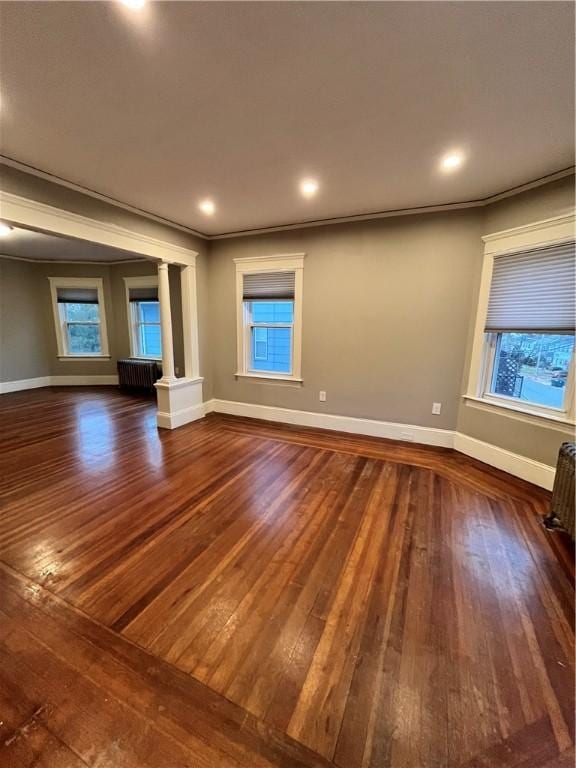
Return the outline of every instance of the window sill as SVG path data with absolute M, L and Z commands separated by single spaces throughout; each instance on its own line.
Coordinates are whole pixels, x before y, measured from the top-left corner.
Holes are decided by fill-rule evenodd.
M 573 419 L 569 418 L 567 413 L 559 411 L 558 414 L 545 412 L 527 407 L 522 407 L 513 403 L 509 403 L 502 401 L 498 401 L 488 398 L 469 395 L 464 395 L 463 399 L 470 405 L 488 411 L 497 413 L 504 411 L 506 415 L 513 416 L 521 420 L 531 423 L 537 423 L 546 422 L 562 427 L 573 427 L 576 423 Z
M 238 378 L 244 378 L 262 380 L 276 383 L 301 384 L 303 383 L 303 379 L 298 377 L 285 375 L 276 375 L 272 373 L 253 373 L 249 372 L 243 373 L 238 372 L 234 375 Z
M 110 360 L 112 356 L 108 355 L 58 355 L 58 360 L 63 361 L 76 361 L 99 360 Z

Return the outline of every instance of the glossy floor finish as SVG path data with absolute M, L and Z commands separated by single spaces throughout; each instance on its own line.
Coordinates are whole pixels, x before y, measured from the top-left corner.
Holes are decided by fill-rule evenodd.
M 10 733 L 2 748 L 26 765 L 71 765 L 160 766 L 167 749 L 176 749 L 169 765 L 336 765 L 342 768 L 478 768 L 486 766 L 559 766 L 573 763 L 574 591 L 570 555 L 540 525 L 548 494 L 452 451 L 212 415 L 180 430 L 157 432 L 151 402 L 101 388 L 89 390 L 39 390 L 0 397 L 1 454 L 0 587 L 5 598 L 0 606 L 0 686 L 0 716 Z M 44 731 L 78 762 L 26 762 L 26 735 L 27 722 L 39 740 Z M 109 711 L 98 698 L 92 747 L 87 711 L 96 685 L 112 703 Z M 67 727 L 76 707 L 85 714 L 84 731 Z M 55 687 L 60 676 L 71 683 L 64 693 Z M 148 723 L 147 748 L 143 750 L 142 723 Z

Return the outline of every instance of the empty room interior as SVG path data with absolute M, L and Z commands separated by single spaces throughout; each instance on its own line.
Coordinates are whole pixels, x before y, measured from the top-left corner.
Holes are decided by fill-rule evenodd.
M 226 2 L 14 0 L 0 6 L 0 766 L 16 768 L 568 768 L 574 767 L 575 305 L 575 5 L 571 2 Z

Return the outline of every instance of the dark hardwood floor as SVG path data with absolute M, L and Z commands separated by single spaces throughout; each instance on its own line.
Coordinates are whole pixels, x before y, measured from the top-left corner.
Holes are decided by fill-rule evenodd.
M 154 403 L 105 388 L 21 392 L 0 397 L 0 505 L 0 764 L 19 766 L 151 766 L 338 766 L 342 768 L 551 768 L 574 762 L 574 591 L 572 550 L 539 524 L 550 497 L 545 492 L 452 451 L 213 415 L 177 431 L 156 431 Z

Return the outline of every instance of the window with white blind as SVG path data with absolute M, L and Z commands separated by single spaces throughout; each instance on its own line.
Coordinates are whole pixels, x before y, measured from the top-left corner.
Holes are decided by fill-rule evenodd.
M 486 399 L 514 403 L 518 406 L 552 413 L 565 414 L 571 407 L 575 334 L 576 261 L 574 241 L 512 253 L 496 254 L 493 258 L 492 272 L 484 332 L 485 342 L 485 359 L 482 394 Z
M 71 358 L 108 357 L 108 346 L 103 289 L 103 282 L 101 278 L 51 278 L 50 282 L 58 352 L 58 356 L 63 359 Z
M 158 280 L 156 276 L 134 277 L 124 278 L 126 291 L 127 309 L 129 327 L 131 356 L 136 358 L 151 359 L 161 359 L 162 354 L 160 312 L 158 293 Z
M 236 259 L 238 360 L 237 376 L 241 376 L 293 381 L 301 381 L 301 323 L 303 254 L 258 258 Z

